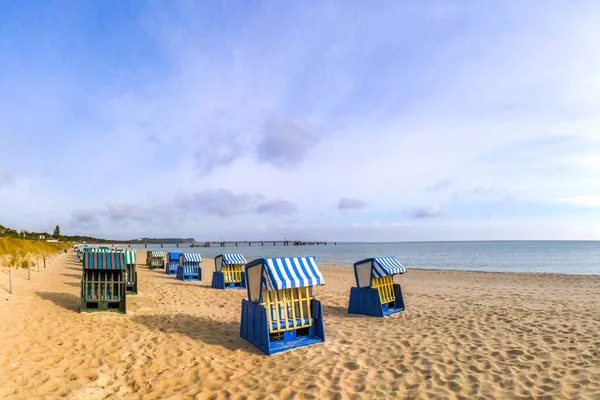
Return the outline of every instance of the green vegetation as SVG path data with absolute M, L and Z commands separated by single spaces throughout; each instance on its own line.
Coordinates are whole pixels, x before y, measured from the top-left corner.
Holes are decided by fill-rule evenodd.
M 43 241 L 36 241 L 24 239 L 20 239 L 11 237 L 2 237 L 0 240 L 0 261 L 3 266 L 11 268 L 26 268 L 35 264 L 54 254 L 57 254 L 72 246 L 70 243 L 50 243 Z
M 116 244 L 139 243 L 157 244 L 164 243 L 195 243 L 195 238 L 147 238 L 124 240 L 101 239 L 88 236 L 76 235 L 75 236 L 61 235 L 60 228 L 57 224 L 52 235 L 46 232 L 31 232 L 24 230 L 19 231 L 0 225 L 0 238 L 5 237 L 31 240 L 38 241 L 44 241 L 51 238 L 56 239 L 62 242 L 84 243 L 98 243 L 96 244 L 112 243 Z
M 17 230 L 5 227 L 2 225 L 0 225 L 0 237 L 4 237 L 24 239 L 33 240 L 44 240 L 49 239 L 53 236 L 45 232 L 30 232 L 25 230 L 17 231 Z

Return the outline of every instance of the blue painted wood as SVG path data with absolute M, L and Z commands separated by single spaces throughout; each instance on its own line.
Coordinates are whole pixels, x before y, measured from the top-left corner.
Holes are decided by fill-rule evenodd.
M 396 299 L 395 298 L 394 306 L 389 308 L 387 314 L 385 315 L 391 315 L 405 310 L 405 305 L 401 288 L 401 284 L 394 284 L 394 286 L 393 286 Z
M 376 317 L 382 317 L 391 315 L 405 310 L 405 308 L 401 288 L 399 284 L 394 284 L 394 290 L 396 298 L 394 304 L 389 303 L 384 305 L 381 304 L 378 289 L 367 287 L 361 288 L 355 287 L 351 288 L 348 310 L 348 313 L 353 314 L 359 314 Z
M 241 337 L 247 340 L 265 353 L 269 354 L 269 335 L 266 317 L 266 312 L 265 307 L 243 299 L 242 304 L 241 333 Z
M 211 287 L 217 289 L 246 289 L 246 276 L 245 272 L 242 272 L 242 281 L 239 283 L 229 283 L 225 284 L 224 277 L 224 272 L 213 272 Z
M 177 267 L 176 278 L 180 280 L 193 280 L 202 281 L 202 269 L 198 266 L 181 266 L 181 265 Z
M 312 306 L 313 324 L 312 329 L 314 329 L 314 336 L 321 339 L 321 341 L 325 341 L 324 319 L 323 316 L 322 305 L 320 301 L 312 299 Z
M 211 287 L 217 289 L 223 289 L 225 288 L 224 283 L 224 275 L 222 272 L 218 272 L 214 271 L 212 276 L 212 280 Z
M 269 355 L 275 353 L 291 349 L 325 341 L 323 316 L 321 303 L 316 300 L 312 300 L 311 305 L 311 310 L 313 317 L 313 324 L 308 330 L 308 334 L 300 336 L 298 330 L 284 331 L 282 339 L 272 340 L 269 332 L 266 308 L 260 304 L 254 303 L 244 299 L 242 305 L 240 336 L 247 340 L 262 351 Z
M 176 274 L 177 270 L 180 265 L 179 263 L 179 259 L 178 258 L 176 259 L 169 259 L 167 263 L 165 265 L 165 272 L 170 275 Z

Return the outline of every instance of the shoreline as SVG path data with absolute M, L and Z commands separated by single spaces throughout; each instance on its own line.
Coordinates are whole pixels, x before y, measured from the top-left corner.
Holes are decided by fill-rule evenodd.
M 406 267 L 406 274 L 410 273 L 410 271 L 424 271 L 447 272 L 481 273 L 488 274 L 508 274 L 539 275 L 554 275 L 565 276 L 588 277 L 600 277 L 600 274 L 578 274 L 554 272 L 533 272 L 511 271 L 488 271 L 464 269 L 451 269 L 429 268 L 424 268 Z M 324 262 L 318 264 L 321 266 L 340 267 L 349 268 L 353 268 L 353 264 L 333 263 L 328 263 Z M 207 259 L 211 259 L 208 256 Z

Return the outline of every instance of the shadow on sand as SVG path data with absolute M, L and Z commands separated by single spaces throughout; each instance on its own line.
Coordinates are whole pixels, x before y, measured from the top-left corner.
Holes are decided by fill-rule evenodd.
M 172 314 L 170 315 L 139 315 L 132 317 L 133 321 L 144 325 L 152 329 L 158 330 L 164 333 L 177 333 L 185 335 L 194 340 L 197 340 L 209 345 L 219 345 L 226 349 L 233 351 L 239 349 L 258 355 L 265 355 L 249 343 L 240 337 L 240 326 L 239 322 L 228 322 L 218 321 L 205 317 L 189 315 L 190 314 Z
M 349 315 L 347 307 L 338 306 L 332 305 L 322 304 L 323 308 L 323 313 L 325 317 L 330 316 L 338 316 L 345 317 Z
M 67 293 L 55 292 L 36 292 L 36 295 L 45 300 L 51 301 L 56 305 L 66 309 L 72 311 L 79 313 L 80 309 L 80 298 L 72 294 Z
M 82 274 L 77 274 L 65 273 L 61 275 L 72 278 L 76 278 L 80 279 L 82 278 Z
M 176 275 L 174 274 L 171 275 L 167 274 L 163 271 L 162 270 L 160 274 L 156 274 L 152 277 L 166 279 L 175 279 L 176 277 Z

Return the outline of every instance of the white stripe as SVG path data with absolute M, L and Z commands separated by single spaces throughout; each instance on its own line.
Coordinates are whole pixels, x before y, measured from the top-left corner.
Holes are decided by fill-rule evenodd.
M 292 260 L 298 274 L 301 278 L 301 282 L 302 287 L 310 286 L 311 280 L 310 282 L 310 277 L 306 276 L 302 269 L 302 262 L 298 258 L 294 258 L 290 260 Z
M 378 262 L 375 261 L 377 260 L 373 260 L 372 265 L 372 269 L 374 273 L 377 277 L 382 277 L 386 276 L 386 275 L 385 271 L 381 268 Z
M 274 289 L 279 288 L 283 287 L 282 281 L 281 280 L 276 272 L 277 268 L 274 264 L 277 260 L 278 259 L 267 259 L 267 263 L 269 270 L 273 276 L 273 282 L 271 282 L 271 289 L 269 290 L 276 290 Z M 268 273 L 266 277 L 267 281 L 271 280 L 270 279 Z
M 379 258 L 374 258 L 373 261 L 374 265 L 373 266 L 374 275 L 376 275 L 379 277 L 384 277 L 384 276 L 397 274 L 405 272 L 405 268 L 401 265 L 395 257 L 381 257 Z
M 201 262 L 201 258 L 200 254 L 196 253 L 184 253 L 184 258 L 186 261 L 195 262 Z
M 295 287 L 294 284 L 294 279 L 290 276 L 289 275 L 284 268 L 284 264 L 283 263 L 285 259 L 279 258 L 280 259 L 275 259 L 275 262 L 277 266 L 277 270 L 273 272 L 280 272 L 285 282 L 285 286 L 279 286 L 282 288 L 288 288 Z
M 381 258 L 377 260 L 382 267 L 382 270 L 385 271 L 386 275 L 390 275 L 393 274 L 394 268 L 392 264 L 390 262 L 388 258 Z
M 240 254 L 225 254 L 224 253 L 223 258 L 225 264 L 245 264 L 246 262 L 245 258 Z
M 304 279 L 300 272 L 301 271 L 296 271 L 296 266 L 292 264 L 295 260 L 296 259 L 286 258 L 281 261 L 287 266 L 290 271 L 291 277 L 289 278 L 293 281 L 292 286 L 288 287 L 291 288 L 301 287 L 302 283 Z M 282 271 L 285 272 L 285 270 Z
M 265 277 L 267 290 L 272 290 L 284 288 L 290 288 L 307 287 L 322 284 L 324 284 L 324 279 L 314 257 L 303 257 L 301 258 L 287 258 L 265 259 L 263 276 Z M 285 266 L 290 272 L 286 272 Z M 281 273 L 282 278 L 278 277 Z M 272 274 L 273 278 L 268 277 Z
M 321 272 L 317 264 L 315 259 L 313 257 L 309 257 L 309 262 L 313 267 L 316 273 L 317 274 L 315 283 L 313 284 L 324 284 L 325 282 Z

